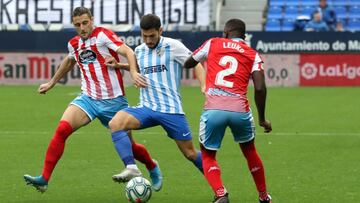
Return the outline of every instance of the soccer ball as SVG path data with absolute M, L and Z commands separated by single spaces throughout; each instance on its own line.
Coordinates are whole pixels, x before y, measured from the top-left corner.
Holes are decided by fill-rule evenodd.
M 125 193 L 128 200 L 133 203 L 143 203 L 147 202 L 151 197 L 152 193 L 152 191 L 150 182 L 146 179 L 142 177 L 134 177 L 136 178 L 132 178 L 127 184 L 125 188 Z

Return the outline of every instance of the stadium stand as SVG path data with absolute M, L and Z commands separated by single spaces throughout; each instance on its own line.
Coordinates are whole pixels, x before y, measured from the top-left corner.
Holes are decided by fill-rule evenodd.
M 267 6 L 267 12 L 265 13 L 266 19 L 264 25 L 264 31 L 291 31 L 296 30 L 296 25 L 300 19 L 302 24 L 307 17 L 311 17 L 312 13 L 316 10 L 319 4 L 319 0 L 269 0 Z M 342 22 L 346 31 L 360 31 L 360 0 L 327 0 L 327 4 L 334 10 L 336 14 L 337 20 Z
M 216 12 L 215 16 L 218 16 L 213 19 L 214 23 L 219 23 L 215 27 L 216 30 L 221 30 L 228 19 L 235 18 L 239 18 L 243 20 L 247 23 L 247 30 L 252 31 L 259 31 L 263 30 L 262 25 L 264 21 L 263 14 L 264 8 L 266 8 L 267 0 L 255 0 L 257 1 L 251 0 L 218 0 L 217 3 L 221 2 L 221 9 L 216 8 L 221 11 Z
M 247 30 L 252 31 L 291 31 L 298 30 L 307 22 L 319 5 L 319 0 L 232 0 L 210 0 L 210 25 L 206 26 L 167 24 L 163 25 L 165 31 L 221 31 L 225 22 L 231 18 L 242 18 L 247 24 Z M 359 23 L 360 19 L 360 0 L 327 0 L 327 4 L 334 10 L 338 21 L 342 22 L 345 31 L 360 31 Z M 73 32 L 73 25 L 51 24 L 47 25 L 41 24 L 22 25 L 18 24 L 4 24 L 0 26 L 0 30 L 4 30 L 15 31 L 19 30 L 24 31 L 69 31 Z M 138 25 L 100 25 L 108 27 L 117 32 L 136 31 L 140 31 Z

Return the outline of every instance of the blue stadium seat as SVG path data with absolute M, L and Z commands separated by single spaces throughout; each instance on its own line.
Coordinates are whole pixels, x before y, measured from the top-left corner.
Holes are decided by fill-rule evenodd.
M 282 19 L 283 14 L 282 13 L 282 8 L 278 6 L 271 6 L 268 11 L 267 18 L 274 19 Z
M 336 6 L 346 6 L 350 5 L 351 0 L 349 3 L 349 0 L 332 0 L 332 3 L 329 5 Z
M 301 0 L 301 5 L 304 6 L 318 6 L 319 4 L 319 0 Z
M 139 25 L 134 25 L 132 29 L 132 31 L 141 31 L 141 29 Z
M 351 18 L 356 18 L 360 19 L 360 6 L 351 6 L 350 8 L 349 6 L 349 10 L 348 17 Z
M 360 6 L 360 0 L 351 0 L 350 5 L 349 3 L 350 8 L 352 6 Z
M 269 18 L 265 26 L 265 31 L 281 31 L 281 27 L 280 22 L 279 20 L 269 20 Z
M 286 1 L 287 0 L 269 0 L 269 5 L 272 6 L 284 6 Z
M 293 31 L 294 29 L 295 21 L 294 21 L 291 19 L 285 19 L 284 21 L 283 19 L 282 27 L 282 31 Z
M 360 31 L 360 20 L 356 19 L 351 19 L 351 21 L 350 19 L 347 25 L 346 28 L 348 31 Z
M 30 24 L 20 24 L 19 26 L 19 30 L 22 31 L 31 31 L 31 29 L 29 25 Z
M 285 4 L 287 6 L 299 6 L 300 4 L 300 0 L 287 0 Z
M 348 14 L 347 9 L 345 6 L 334 6 L 333 8 L 335 12 L 338 19 L 346 20 L 348 18 Z
M 311 17 L 314 12 L 316 11 L 316 7 L 308 6 L 304 6 L 300 8 L 300 13 L 301 15 L 305 15 Z
M 287 6 L 286 5 L 284 14 L 283 19 L 286 19 L 284 20 L 289 19 L 295 21 L 295 20 L 299 14 L 299 11 L 297 6 Z
M 282 12 L 282 7 L 280 6 L 271 6 L 268 8 L 268 12 L 270 13 L 274 13 L 277 12 L 278 13 Z

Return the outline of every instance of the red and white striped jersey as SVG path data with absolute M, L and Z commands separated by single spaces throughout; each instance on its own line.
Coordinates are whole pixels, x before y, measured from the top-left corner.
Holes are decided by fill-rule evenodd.
M 123 43 L 111 30 L 101 27 L 95 27 L 88 39 L 84 40 L 77 36 L 71 39 L 68 43 L 69 57 L 75 59 L 81 71 L 81 89 L 83 93 L 94 99 L 111 99 L 121 95 L 125 95 L 121 71 L 120 69 L 108 68 L 105 64 L 105 57 L 113 56 L 119 62 L 119 57 L 116 51 Z
M 193 57 L 196 61 L 200 62 L 207 59 L 206 84 L 206 96 L 205 109 L 212 109 L 225 110 L 239 112 L 249 112 L 250 110 L 249 103 L 246 95 L 249 82 L 252 72 L 263 70 L 262 62 L 263 62 L 258 53 L 250 47 L 240 38 L 233 39 L 219 38 L 212 38 L 207 41 L 193 53 Z

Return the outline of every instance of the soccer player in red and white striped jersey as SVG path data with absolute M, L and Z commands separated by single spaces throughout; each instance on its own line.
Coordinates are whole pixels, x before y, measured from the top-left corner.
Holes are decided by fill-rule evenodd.
M 239 143 L 242 152 L 247 160 L 249 169 L 252 175 L 259 194 L 259 201 L 262 203 L 271 203 L 271 197 L 267 192 L 265 180 L 264 167 L 254 145 L 255 133 L 254 121 L 246 94 L 250 78 L 254 79 L 255 99 L 259 118 L 259 124 L 268 132 L 272 131 L 271 123 L 265 119 L 266 86 L 265 84 L 262 61 L 258 53 L 247 45 L 244 41 L 245 37 L 245 23 L 238 19 L 232 19 L 226 22 L 224 30 L 224 38 L 212 38 L 207 41 L 193 53 L 191 57 L 186 61 L 184 67 L 190 69 L 202 61 L 207 60 L 206 81 L 206 87 L 205 92 L 206 100 L 200 122 L 199 138 L 201 146 L 204 174 L 215 194 L 215 203 L 228 203 L 229 200 L 227 192 L 222 182 L 220 168 L 216 160 L 216 153 L 220 148 L 225 131 L 228 126 L 231 129 L 235 142 Z
M 129 66 L 136 66 L 136 60 L 133 50 L 120 40 L 111 30 L 93 25 L 93 18 L 90 10 L 84 7 L 78 7 L 74 9 L 72 16 L 72 21 L 78 35 L 71 39 L 68 44 L 69 54 L 63 60 L 59 68 L 49 82 L 40 85 L 38 92 L 44 94 L 55 86 L 58 81 L 77 64 L 81 71 L 81 87 L 82 93 L 72 101 L 63 114 L 53 137 L 49 144 L 46 154 L 42 175 L 34 177 L 29 175 L 24 176 L 25 181 L 33 186 L 41 192 L 45 192 L 52 173 L 57 163 L 62 156 L 67 138 L 75 131 L 95 119 L 98 118 L 105 127 L 108 127 L 108 123 L 115 114 L 122 109 L 128 107 L 128 102 L 125 96 L 124 88 L 120 69 L 111 68 L 106 66 L 106 57 L 114 57 L 119 62 L 118 54 L 127 58 L 127 62 Z M 135 163 L 134 158 L 145 164 L 151 174 L 161 176 L 160 170 L 156 162 L 154 162 L 144 146 L 131 141 L 127 132 L 120 135 L 112 134 L 112 139 L 119 155 L 123 161 L 126 167 L 132 169 L 134 177 L 141 175 Z

